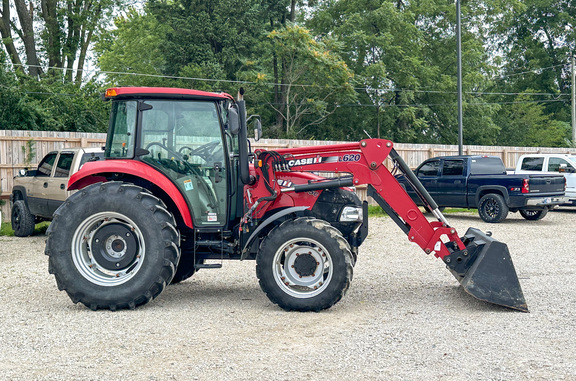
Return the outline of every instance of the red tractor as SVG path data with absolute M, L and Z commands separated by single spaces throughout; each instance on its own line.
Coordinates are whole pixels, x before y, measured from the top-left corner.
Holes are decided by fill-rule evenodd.
M 59 288 L 66 291 L 74 303 L 80 302 L 92 309 L 131 309 L 148 302 L 160 294 L 168 284 L 184 281 L 200 269 L 221 267 L 222 259 L 256 260 L 256 272 L 261 287 L 271 301 L 286 310 L 317 311 L 329 308 L 341 299 L 350 285 L 359 247 L 368 234 L 367 203 L 360 201 L 351 188 L 366 183 L 370 195 L 409 237 L 427 253 L 442 259 L 466 291 L 479 299 L 523 311 L 528 310 L 506 245 L 471 227 L 461 239 L 444 217 L 433 200 L 387 140 L 369 139 L 355 143 L 251 152 L 247 135 L 247 123 L 252 119 L 258 139 L 261 129 L 258 117 L 247 118 L 245 104 L 241 97 L 236 101 L 228 94 L 169 88 L 124 87 L 107 89 L 105 99 L 113 101 L 104 160 L 86 163 L 69 181 L 69 190 L 78 190 L 56 211 L 48 232 L 46 247 L 50 273 L 54 274 Z M 427 220 L 393 175 L 396 170 L 403 173 L 437 219 L 434 223 Z M 388 158 L 393 161 L 394 171 L 389 171 L 383 162 Z M 332 172 L 336 177 L 324 178 L 313 173 Z

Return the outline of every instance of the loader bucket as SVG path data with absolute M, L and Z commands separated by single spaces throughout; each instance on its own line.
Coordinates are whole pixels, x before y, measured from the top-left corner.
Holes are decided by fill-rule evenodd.
M 461 284 L 465 291 L 480 300 L 525 312 L 529 312 L 507 245 L 494 239 L 480 230 L 473 228 L 469 228 L 462 240 L 466 247 L 465 250 L 455 251 L 443 258 L 447 267 Z

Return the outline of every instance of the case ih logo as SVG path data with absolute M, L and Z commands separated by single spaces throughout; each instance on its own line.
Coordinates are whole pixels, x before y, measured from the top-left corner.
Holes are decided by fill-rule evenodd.
M 287 164 L 291 167 L 295 166 L 308 165 L 320 163 L 322 162 L 321 157 L 315 157 L 315 158 L 295 159 L 289 160 Z
M 288 165 L 289 167 L 309 165 L 313 164 L 326 163 L 338 162 L 340 157 L 336 156 L 326 157 L 319 156 L 318 156 L 310 158 L 294 159 L 288 161 Z

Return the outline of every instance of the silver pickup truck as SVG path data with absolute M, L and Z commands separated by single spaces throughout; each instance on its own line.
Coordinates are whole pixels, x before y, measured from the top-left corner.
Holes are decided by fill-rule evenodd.
M 85 162 L 95 160 L 102 160 L 105 152 L 100 148 L 69 148 L 58 151 L 53 151 L 47 154 L 38 165 L 37 169 L 31 170 L 21 170 L 20 175 L 15 177 L 12 192 L 10 196 L 11 210 L 11 223 L 15 236 L 24 237 L 32 234 L 36 223 L 47 220 L 51 220 L 53 213 L 72 192 L 67 191 L 67 184 L 71 175 L 79 170 Z

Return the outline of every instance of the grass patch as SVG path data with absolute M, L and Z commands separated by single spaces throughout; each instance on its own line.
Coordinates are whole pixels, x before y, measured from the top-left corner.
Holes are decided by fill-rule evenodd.
M 369 217 L 378 217 L 387 216 L 387 212 L 386 214 L 378 205 L 369 205 L 368 208 L 368 213 Z M 451 214 L 463 212 L 468 212 L 472 214 L 473 210 L 464 208 L 446 208 L 441 212 L 444 214 Z M 426 213 L 423 208 L 419 208 L 421 212 Z
M 387 216 L 387 212 L 386 214 L 381 207 L 376 205 L 369 205 L 368 208 L 368 216 L 371 217 L 378 217 Z
M 34 230 L 33 235 L 45 235 L 47 229 L 50 223 L 49 221 L 45 221 L 35 225 L 35 229 Z M 0 236 L 14 236 L 14 232 L 11 226 L 11 223 L 7 222 L 6 223 L 2 223 L 2 225 L 0 229 Z
M 9 223 L 2 223 L 0 230 L 0 236 L 13 236 L 14 234 L 13 229 L 12 231 L 11 224 Z

